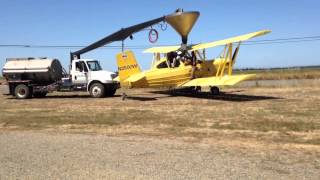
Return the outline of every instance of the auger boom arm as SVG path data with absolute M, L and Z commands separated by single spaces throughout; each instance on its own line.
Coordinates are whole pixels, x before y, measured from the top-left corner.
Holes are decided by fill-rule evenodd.
M 188 34 L 194 24 L 200 13 L 198 12 L 183 12 L 183 10 L 179 9 L 174 13 L 164 16 L 148 21 L 122 29 L 94 43 L 93 43 L 86 47 L 75 52 L 70 53 L 71 57 L 71 61 L 76 58 L 80 60 L 80 55 L 110 43 L 117 41 L 123 41 L 134 33 L 138 32 L 146 28 L 158 23 L 162 21 L 166 21 L 167 22 L 181 35 L 183 40 L 186 44 Z
M 145 28 L 153 25 L 165 20 L 165 16 L 158 18 L 145 22 L 135 25 L 125 28 L 123 28 L 120 30 L 94 43 L 93 43 L 86 47 L 75 52 L 72 52 L 71 55 L 71 60 L 75 59 L 73 58 L 76 57 L 78 58 L 76 59 L 80 59 L 80 55 L 95 49 L 105 45 L 111 43 L 115 41 L 122 41 L 134 33 L 140 31 Z

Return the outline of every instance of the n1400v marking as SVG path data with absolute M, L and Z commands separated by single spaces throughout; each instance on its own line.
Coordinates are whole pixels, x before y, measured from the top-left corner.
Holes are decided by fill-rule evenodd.
M 137 68 L 139 66 L 136 64 L 132 64 L 134 65 L 128 65 L 120 67 L 118 67 L 118 70 L 121 71 L 131 69 Z

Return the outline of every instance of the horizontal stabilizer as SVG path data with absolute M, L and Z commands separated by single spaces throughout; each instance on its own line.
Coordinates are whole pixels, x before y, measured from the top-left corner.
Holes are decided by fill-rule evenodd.
M 145 78 L 145 73 L 143 72 L 141 73 L 135 74 L 126 79 L 125 81 L 132 83 L 134 83 L 144 78 Z
M 232 86 L 240 82 L 250 79 L 254 78 L 257 75 L 253 74 L 247 74 L 245 75 L 230 75 L 232 76 L 227 75 L 220 77 L 212 77 L 202 78 L 198 78 L 191 80 L 186 83 L 181 85 L 182 86 L 186 87 L 195 86 L 204 86 L 202 87 L 211 86 Z

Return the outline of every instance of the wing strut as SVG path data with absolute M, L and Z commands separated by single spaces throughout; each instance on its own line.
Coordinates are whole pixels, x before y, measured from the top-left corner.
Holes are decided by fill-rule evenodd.
M 233 66 L 237 57 L 241 43 L 240 41 L 237 46 L 233 52 L 233 44 L 231 43 L 226 45 L 220 57 L 222 60 L 222 61 L 219 65 L 216 73 L 216 77 L 222 77 L 225 73 L 226 67 L 228 62 L 228 75 L 232 75 Z

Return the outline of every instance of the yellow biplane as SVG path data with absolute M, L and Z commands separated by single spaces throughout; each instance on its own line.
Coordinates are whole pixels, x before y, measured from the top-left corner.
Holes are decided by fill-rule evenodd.
M 263 30 L 214 42 L 204 43 L 193 45 L 187 45 L 187 36 L 198 16 L 197 14 L 188 14 L 184 13 L 185 17 L 183 22 L 181 15 L 177 17 L 167 18 L 167 22 L 182 36 L 182 46 L 153 47 L 144 51 L 146 53 L 153 53 L 153 62 L 150 70 L 142 71 L 139 66 L 132 51 L 125 51 L 116 55 L 119 75 L 118 77 L 121 85 L 121 87 L 132 88 L 157 88 L 161 87 L 178 88 L 189 88 L 200 92 L 201 87 L 209 87 L 212 94 L 219 94 L 219 86 L 232 86 L 242 81 L 254 78 L 255 74 L 233 75 L 233 67 L 237 57 L 241 43 L 252 38 L 264 35 L 272 31 L 269 30 Z M 205 49 L 224 45 L 224 49 L 220 55 L 220 56 L 214 59 L 207 59 Z

